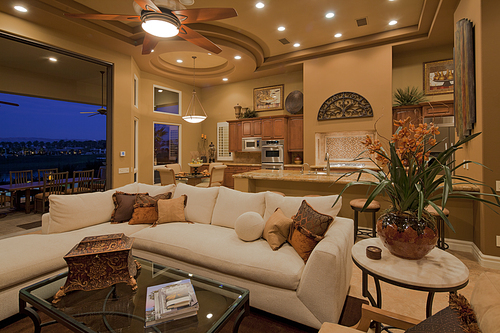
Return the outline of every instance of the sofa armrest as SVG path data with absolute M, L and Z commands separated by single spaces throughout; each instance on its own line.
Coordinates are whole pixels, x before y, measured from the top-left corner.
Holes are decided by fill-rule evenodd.
M 50 213 L 46 213 L 42 215 L 42 222 L 41 233 L 44 234 L 48 234 L 49 228 Z
M 354 224 L 352 219 L 336 217 L 333 224 L 327 232 L 324 239 L 320 241 L 312 252 L 305 266 L 297 291 L 297 296 L 311 312 L 315 314 L 320 322 L 338 322 L 347 294 L 350 283 L 352 272 L 352 266 L 351 249 L 353 245 L 354 234 Z

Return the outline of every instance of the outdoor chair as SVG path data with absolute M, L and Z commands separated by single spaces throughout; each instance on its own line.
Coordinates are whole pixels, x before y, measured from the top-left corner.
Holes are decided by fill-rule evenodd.
M 68 177 L 69 171 L 63 172 L 53 173 L 44 178 L 43 185 L 41 193 L 35 194 L 35 213 L 42 212 L 40 213 L 45 213 L 45 203 L 48 202 L 48 199 L 51 194 L 63 195 L 66 194 L 66 188 L 68 181 Z
M 97 176 L 98 180 L 95 180 L 93 184 L 93 191 L 105 191 L 106 189 L 106 166 L 100 166 L 98 171 Z
M 68 194 L 77 194 L 84 193 L 93 192 L 94 174 L 94 169 L 79 171 L 73 171 L 73 180 L 70 188 L 66 190 Z
M 33 174 L 32 170 L 24 170 L 20 171 L 10 171 L 10 185 L 19 185 L 28 184 L 33 181 Z M 21 201 L 22 197 L 26 197 L 26 190 L 20 190 L 18 191 L 13 191 L 11 194 L 11 204 L 13 204 L 16 209 L 21 209 Z M 30 202 L 31 198 L 24 198 Z
M 166 167 L 167 168 L 160 168 L 156 170 L 159 172 L 161 184 L 163 186 L 172 184 L 176 184 L 175 174 L 174 169 Z
M 38 181 L 42 182 L 45 177 L 45 175 L 48 175 L 50 173 L 56 173 L 58 172 L 58 168 L 52 168 L 50 169 L 38 169 Z
M 212 187 L 221 186 L 224 180 L 224 174 L 225 168 L 228 166 L 221 164 L 219 165 L 213 165 L 210 174 L 209 182 L 203 182 L 196 185 L 198 187 Z

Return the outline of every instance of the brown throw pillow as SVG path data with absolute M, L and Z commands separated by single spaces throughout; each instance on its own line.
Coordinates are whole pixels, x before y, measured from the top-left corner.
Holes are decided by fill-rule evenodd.
M 150 196 L 147 194 L 139 194 L 136 198 L 136 204 L 151 204 L 156 205 L 157 201 L 161 199 L 163 200 L 170 199 L 172 195 L 171 191 L 166 193 L 160 194 L 159 194 L 155 196 Z
M 287 240 L 290 232 L 290 228 L 293 223 L 292 219 L 285 216 L 280 208 L 277 208 L 273 214 L 269 218 L 266 223 L 263 233 L 263 238 L 266 239 L 271 248 L 275 251 L 279 249 Z
M 320 213 L 314 210 L 304 199 L 297 213 L 293 218 L 293 227 L 289 236 L 288 241 L 301 257 L 306 262 L 318 242 L 323 239 L 325 234 L 333 220 L 331 216 Z
M 153 224 L 157 221 L 158 217 L 157 210 L 157 204 L 135 204 L 133 213 L 131 218 L 127 224 Z
M 182 195 L 179 197 L 174 199 L 164 200 L 158 200 L 157 204 L 158 212 L 158 219 L 153 225 L 153 227 L 159 224 L 171 222 L 184 222 L 185 220 L 184 208 L 185 208 L 187 201 L 187 195 Z
M 126 222 L 130 220 L 132 216 L 136 199 L 136 197 L 140 194 L 144 195 L 148 195 L 148 193 L 128 193 L 117 191 L 112 196 L 115 208 L 111 216 L 111 222 L 114 223 Z

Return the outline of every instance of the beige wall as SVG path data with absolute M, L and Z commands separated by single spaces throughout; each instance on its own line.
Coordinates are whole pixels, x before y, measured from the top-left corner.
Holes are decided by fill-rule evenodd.
M 392 114 L 392 51 L 391 46 L 382 46 L 368 49 L 360 50 L 312 60 L 306 61 L 304 67 L 304 161 L 312 165 L 315 161 L 314 133 L 319 132 L 324 132 L 358 130 L 373 130 L 375 123 L 378 119 L 377 130 L 383 137 L 390 138 L 392 128 L 391 122 Z M 369 118 L 363 118 L 339 119 L 323 121 L 317 121 L 317 113 L 324 101 L 334 94 L 346 91 L 358 93 L 368 100 L 372 107 L 374 116 Z
M 414 50 L 406 52 L 394 53 L 393 56 L 393 64 L 392 79 L 393 91 L 399 88 L 416 87 L 422 91 L 424 90 L 423 81 L 423 63 L 433 61 L 453 59 L 453 45 L 437 46 L 420 50 Z M 430 101 L 434 101 L 453 100 L 453 93 L 449 94 L 431 95 L 425 97 Z

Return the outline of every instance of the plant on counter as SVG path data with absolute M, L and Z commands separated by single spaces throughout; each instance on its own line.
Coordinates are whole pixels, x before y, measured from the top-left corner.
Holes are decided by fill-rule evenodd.
M 400 242 L 404 242 L 408 236 L 401 235 L 406 231 L 413 232 L 418 239 L 412 241 L 421 245 L 428 244 L 429 250 L 420 257 L 424 256 L 435 246 L 437 239 L 437 231 L 434 219 L 426 209 L 430 205 L 454 232 L 454 229 L 443 210 L 450 198 L 467 199 L 479 201 L 493 206 L 500 207 L 500 196 L 496 195 L 494 189 L 477 180 L 470 177 L 452 174 L 467 163 L 482 164 L 472 161 L 465 161 L 454 166 L 453 153 L 462 148 L 465 143 L 474 139 L 479 133 L 461 139 L 454 145 L 442 152 L 435 158 L 429 158 L 431 149 L 437 145 L 434 135 L 439 134 L 438 128 L 432 124 L 420 124 L 416 126 L 408 122 L 410 118 L 403 120 L 398 120 L 393 123 L 399 127 L 389 142 L 389 153 L 385 150 L 379 140 L 372 141 L 369 136 L 362 142 L 370 153 L 380 164 L 378 170 L 363 169 L 345 174 L 339 178 L 354 174 L 358 175 L 358 179 L 347 184 L 340 193 L 341 196 L 348 187 L 355 185 L 368 185 L 374 187 L 367 199 L 363 209 L 367 208 L 377 195 L 384 194 L 388 197 L 392 205 L 379 219 L 377 223 L 377 232 L 391 252 L 396 255 L 405 258 L 416 259 L 407 253 L 396 253 L 387 245 L 395 245 L 400 246 Z M 469 186 L 473 188 L 486 187 L 490 189 L 492 193 L 483 193 L 472 191 L 454 189 L 456 185 Z M 367 174 L 372 176 L 375 180 L 360 180 L 361 174 Z
M 398 88 L 394 94 L 394 106 L 405 106 L 416 105 L 423 102 L 428 101 L 425 97 L 425 93 L 414 86 L 410 90 L 410 86 L 405 88 L 406 89 Z
M 241 116 L 240 119 L 243 118 L 253 118 L 257 117 L 257 111 L 253 110 L 252 110 L 247 109 Z

